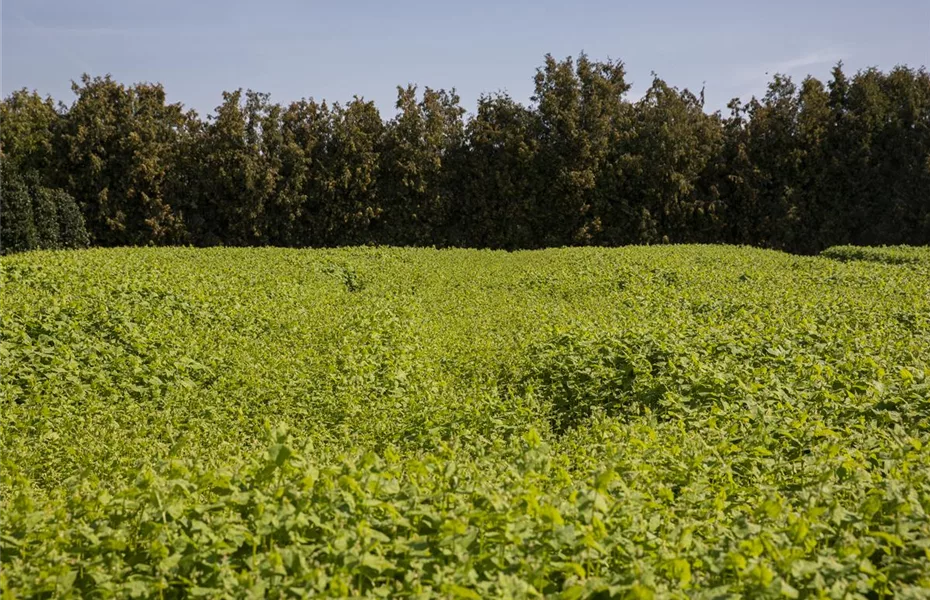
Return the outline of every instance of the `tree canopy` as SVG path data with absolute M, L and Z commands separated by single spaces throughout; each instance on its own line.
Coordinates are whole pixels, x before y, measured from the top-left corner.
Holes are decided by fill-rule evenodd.
M 158 83 L 121 84 L 108 77 L 85 77 L 73 84 L 74 100 L 68 106 L 23 89 L 0 101 L 0 157 L 3 167 L 3 251 L 95 245 L 225 245 L 332 246 L 366 244 L 465 246 L 514 249 L 553 246 L 692 242 L 749 244 L 806 253 L 841 244 L 930 244 L 930 77 L 924 68 L 867 69 L 848 76 L 839 63 L 826 83 L 809 76 L 799 83 L 775 74 L 763 97 L 731 101 L 728 114 L 706 112 L 702 93 L 678 89 L 656 76 L 643 97 L 632 102 L 623 62 L 593 60 L 584 54 L 559 60 L 548 54 L 534 76 L 535 93 L 527 106 L 502 93 L 482 95 L 473 114 L 467 114 L 454 90 L 399 86 L 395 116 L 385 120 L 372 102 L 357 97 L 343 104 L 306 99 L 284 106 L 251 89 L 225 92 L 214 114 L 205 119 L 168 100 Z

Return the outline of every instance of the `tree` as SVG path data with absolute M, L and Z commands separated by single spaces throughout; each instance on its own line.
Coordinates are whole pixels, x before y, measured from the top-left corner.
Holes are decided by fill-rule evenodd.
M 798 215 L 797 210 L 800 178 L 801 150 L 798 145 L 797 126 L 799 107 L 796 86 L 789 77 L 776 74 L 761 101 L 753 98 L 747 107 L 748 117 L 749 157 L 755 168 L 756 202 L 750 220 L 756 225 L 750 235 L 755 242 L 769 247 L 788 249 L 792 241 L 792 231 L 798 226 Z
M 33 212 L 37 235 L 37 248 L 46 249 L 86 248 L 89 244 L 89 238 L 83 218 L 74 199 L 62 189 L 45 187 L 40 185 L 35 185 L 31 190 Z
M 85 248 L 90 245 L 90 240 L 83 217 L 75 200 L 63 190 L 55 188 L 49 191 L 57 208 L 58 226 L 58 248 L 65 249 L 74 249 Z
M 797 87 L 790 78 L 776 74 L 763 97 L 731 101 L 728 115 L 707 114 L 701 95 L 671 86 L 656 76 L 639 102 L 624 100 L 629 87 L 622 61 L 594 61 L 583 55 L 558 61 L 549 54 L 535 74 L 532 104 L 524 106 L 504 94 L 481 96 L 475 114 L 466 119 L 455 91 L 399 87 L 394 118 L 384 121 L 374 104 L 357 97 L 345 104 L 302 100 L 282 107 L 254 90 L 227 92 L 213 115 L 205 119 L 168 100 L 160 84 L 121 85 L 108 77 L 84 77 L 72 86 L 77 98 L 69 107 L 27 90 L 17 90 L 0 103 L 0 158 L 3 170 L 2 251 L 40 248 L 156 244 L 325 246 L 370 244 L 475 246 L 512 249 L 567 245 L 690 242 L 742 243 L 812 254 L 832 244 L 930 244 L 930 78 L 925 69 L 862 70 L 849 77 L 838 62 L 827 85 L 809 76 Z
M 449 240 L 457 245 L 513 249 L 534 247 L 538 244 L 533 231 L 534 215 L 538 210 L 538 175 L 535 170 L 539 145 L 536 116 L 530 109 L 516 102 L 506 94 L 485 95 L 479 99 L 477 113 L 468 123 L 466 128 L 467 150 L 456 181 L 459 192 L 458 202 L 452 209 L 454 216 Z
M 804 253 L 816 253 L 833 244 L 828 233 L 825 218 L 828 211 L 827 204 L 829 196 L 832 192 L 829 171 L 828 139 L 833 125 L 829 93 L 822 82 L 812 77 L 806 77 L 802 83 L 798 98 L 797 139 L 800 155 L 798 190 L 790 248 Z
M 320 192 L 318 180 L 322 173 L 324 163 L 323 157 L 330 128 L 328 110 L 325 104 L 320 105 L 313 101 L 302 100 L 290 104 L 286 109 L 274 108 L 266 117 L 262 132 L 262 152 L 274 161 L 275 190 L 265 211 L 263 228 L 268 243 L 286 246 L 300 246 L 318 244 L 319 240 L 309 218 L 311 203 L 317 201 Z
M 3 160 L 2 167 L 3 192 L 0 204 L 0 250 L 3 254 L 38 249 L 82 248 L 88 245 L 89 239 L 79 210 L 73 198 L 62 190 L 45 187 L 39 181 L 34 170 L 24 178 Z
M 718 199 L 721 209 L 723 223 L 719 239 L 727 243 L 749 244 L 758 233 L 760 226 L 758 222 L 758 183 L 759 173 L 750 156 L 750 141 L 748 123 L 748 110 L 737 97 L 728 103 L 730 115 L 723 119 L 723 143 L 720 154 L 713 165 L 710 186 L 712 196 Z
M 930 78 L 926 71 L 898 67 L 881 76 L 879 85 L 883 96 L 883 118 L 876 123 L 870 172 L 874 186 L 862 241 L 869 244 L 923 244 L 930 243 Z
M 627 115 L 622 97 L 631 87 L 626 83 L 624 64 L 618 61 L 594 62 L 582 54 L 577 61 L 567 58 L 560 62 L 547 54 L 544 66 L 536 72 L 534 98 L 539 119 L 540 141 L 536 171 L 541 177 L 541 189 L 545 190 L 536 226 L 536 237 L 542 245 L 585 244 L 597 240 L 603 228 L 602 218 L 606 212 L 608 198 L 596 193 L 598 178 L 612 149 L 619 140 Z
M 264 154 L 262 147 L 262 125 L 267 123 L 270 107 L 267 94 L 238 90 L 223 93 L 223 102 L 216 110 L 216 117 L 202 129 L 190 157 L 195 167 L 196 188 L 191 190 L 187 208 L 194 216 L 188 219 L 192 234 L 198 243 L 209 245 L 222 244 L 239 246 L 265 243 L 266 206 L 274 197 L 278 176 L 275 157 Z
M 458 151 L 464 136 L 463 110 L 455 93 L 426 87 L 422 100 L 417 101 L 417 88 L 411 85 L 404 88 L 398 86 L 397 116 L 387 124 L 381 166 L 382 181 L 379 187 L 385 200 L 383 224 L 379 229 L 383 242 L 401 245 L 430 244 L 442 245 L 445 241 L 448 221 L 454 202 L 444 168 Z
M 117 83 L 108 76 L 94 78 L 84 75 L 80 83 L 71 85 L 77 99 L 64 118 L 60 138 L 64 188 L 79 201 L 95 242 L 101 245 L 140 245 L 172 242 L 182 236 L 173 208 L 163 192 L 178 144 L 178 130 L 184 126 L 185 117 L 180 104 L 167 104 L 164 90 L 160 84 L 142 83 L 127 87 Z
M 385 126 L 374 103 L 357 97 L 346 105 L 334 104 L 331 119 L 331 133 L 327 140 L 325 159 L 326 168 L 320 182 L 321 190 L 317 212 L 321 241 L 328 245 L 349 245 L 373 243 L 377 241 L 388 198 L 379 194 L 379 178 L 381 174 L 381 156 Z
M 621 229 L 621 234 L 612 236 L 615 240 L 653 243 L 663 241 L 689 242 L 712 240 L 716 205 L 705 186 L 707 170 L 721 150 L 722 132 L 719 118 L 704 113 L 702 99 L 687 90 L 681 91 L 671 87 L 658 77 L 654 77 L 653 83 L 639 102 L 633 106 L 632 134 L 626 143 L 627 155 L 623 172 L 625 184 L 622 204 L 615 209 L 610 220 L 611 228 Z M 629 229 L 623 234 L 624 225 Z
M 42 98 L 35 92 L 29 92 L 26 88 L 14 92 L 0 103 L 0 151 L 7 168 L 40 179 L 47 184 L 53 183 L 56 165 L 54 141 L 59 129 L 61 117 L 50 97 Z

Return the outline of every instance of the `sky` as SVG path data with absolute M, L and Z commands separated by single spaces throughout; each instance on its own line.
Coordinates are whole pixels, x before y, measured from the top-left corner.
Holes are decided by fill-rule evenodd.
M 724 110 L 730 98 L 762 95 L 773 73 L 787 74 L 799 81 L 808 73 L 826 80 L 833 65 L 841 59 L 849 71 L 873 66 L 886 70 L 902 63 L 914 67 L 930 64 L 930 0 L 781 0 L 637 1 L 633 2 L 522 0 L 421 1 L 169 0 L 2 0 L 2 96 L 25 86 L 71 104 L 70 82 L 83 74 L 110 75 L 122 83 L 161 82 L 170 100 L 207 115 L 221 102 L 222 91 L 243 88 L 270 93 L 273 101 L 284 103 L 306 97 L 344 102 L 356 95 L 375 101 L 384 116 L 393 115 L 397 85 L 411 84 L 456 90 L 470 113 L 482 93 L 502 91 L 527 104 L 533 92 L 533 76 L 547 52 L 560 59 L 586 52 L 591 59 L 620 59 L 626 65 L 633 100 L 645 93 L 655 73 L 672 85 L 697 91 L 704 85 L 707 111 Z

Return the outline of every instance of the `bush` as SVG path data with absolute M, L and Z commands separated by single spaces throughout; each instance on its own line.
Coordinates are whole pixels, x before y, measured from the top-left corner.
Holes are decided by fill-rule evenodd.
M 29 177 L 24 177 L 12 169 L 4 168 L 0 214 L 2 229 L 0 244 L 3 254 L 38 249 L 82 248 L 88 246 L 90 242 L 83 217 L 74 199 L 63 190 L 41 186 Z
M 2 190 L 0 195 L 0 251 L 5 254 L 32 249 L 38 247 L 38 237 L 33 214 L 32 203 L 27 186 L 15 171 L 3 168 Z
M 58 190 L 54 190 L 45 187 L 37 186 L 32 189 L 33 216 L 37 235 L 37 248 L 46 249 L 57 249 L 59 245 L 59 222 L 56 198 Z
M 90 244 L 90 238 L 85 226 L 85 220 L 74 198 L 61 189 L 50 190 L 54 197 L 57 210 L 59 233 L 59 248 L 87 248 Z

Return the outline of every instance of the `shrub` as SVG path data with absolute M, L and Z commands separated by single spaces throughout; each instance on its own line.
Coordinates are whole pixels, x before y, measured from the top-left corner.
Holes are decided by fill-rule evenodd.
M 61 248 L 87 248 L 91 242 L 85 226 L 85 220 L 74 198 L 61 189 L 56 189 L 50 191 L 56 202 L 59 231 L 59 243 Z
M 32 188 L 33 212 L 37 235 L 36 248 L 43 249 L 55 249 L 59 248 L 60 239 L 57 190 L 39 186 Z
M 34 218 L 32 200 L 25 182 L 12 170 L 3 165 L 2 180 L 0 184 L 0 220 L 2 231 L 0 235 L 0 248 L 4 254 L 38 248 L 39 237 Z
M 0 222 L 2 226 L 0 245 L 4 254 L 37 249 L 81 248 L 87 247 L 90 241 L 81 212 L 73 198 L 63 190 L 39 185 L 31 177 L 23 178 L 15 170 L 4 168 L 2 185 L 2 202 L 0 206 Z

